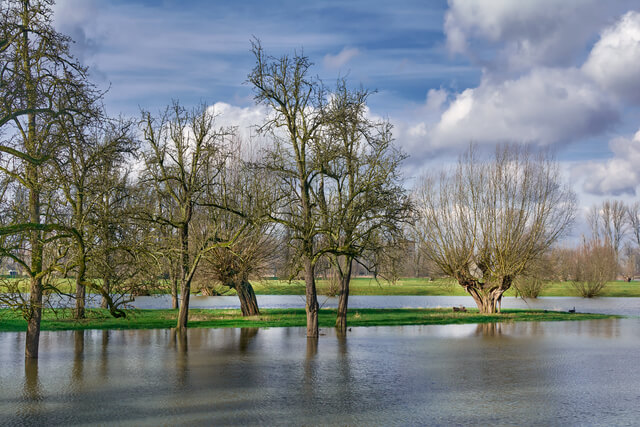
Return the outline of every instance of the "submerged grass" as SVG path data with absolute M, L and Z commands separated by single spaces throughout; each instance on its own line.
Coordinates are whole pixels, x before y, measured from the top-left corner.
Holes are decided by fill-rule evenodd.
M 556 321 L 616 318 L 621 316 L 597 314 L 557 312 L 553 311 L 506 309 L 500 314 L 484 315 L 474 309 L 464 312 L 454 312 L 449 307 L 436 309 L 365 309 L 351 310 L 348 315 L 348 326 L 359 326 L 435 325 L 527 321 Z M 73 320 L 71 310 L 44 310 L 41 329 L 50 331 L 96 329 L 154 329 L 175 327 L 178 311 L 166 309 L 162 310 L 128 310 L 126 319 L 116 319 L 110 316 L 107 310 L 90 308 L 87 312 L 87 318 L 83 320 Z M 230 309 L 190 309 L 189 328 L 283 327 L 302 327 L 306 325 L 305 309 L 263 309 L 261 316 L 242 317 L 240 310 Z M 17 314 L 7 310 L 0 310 L 0 331 L 9 332 L 26 331 L 26 322 Z M 336 315 L 336 309 L 321 309 L 319 316 L 320 328 L 334 327 Z

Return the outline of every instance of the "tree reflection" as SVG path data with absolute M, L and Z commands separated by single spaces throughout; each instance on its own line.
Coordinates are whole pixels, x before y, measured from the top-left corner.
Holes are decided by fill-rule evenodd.
M 502 335 L 502 323 L 479 323 L 476 328 L 475 336 L 493 337 Z
M 316 367 L 315 360 L 318 349 L 318 336 L 314 337 L 307 337 L 305 362 L 304 367 L 304 391 L 305 397 L 309 402 L 313 402 L 315 394 Z
M 72 370 L 72 382 L 75 386 L 77 382 L 81 382 L 83 378 L 84 357 L 85 335 L 85 330 L 78 330 L 74 332 L 74 356 Z
M 42 398 L 41 392 L 41 388 L 38 375 L 38 360 L 31 358 L 25 358 L 25 378 L 23 392 L 23 396 L 25 400 L 32 401 L 40 401 Z
M 241 328 L 240 330 L 239 349 L 241 353 L 246 353 L 248 349 L 251 342 L 255 337 L 258 334 L 259 328 Z
M 100 373 L 103 379 L 106 379 L 108 376 L 108 350 L 110 335 L 110 330 L 103 330 L 101 338 L 101 354 L 100 369 Z

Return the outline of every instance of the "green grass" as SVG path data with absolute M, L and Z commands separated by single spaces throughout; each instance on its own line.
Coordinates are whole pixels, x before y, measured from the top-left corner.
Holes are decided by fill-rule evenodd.
M 395 283 L 391 283 L 382 280 L 378 281 L 368 278 L 353 278 L 350 287 L 350 295 L 412 295 L 435 296 L 465 296 L 469 295 L 452 279 L 439 279 L 431 281 L 427 278 L 402 278 Z M 252 282 L 257 295 L 283 295 L 288 294 L 301 295 L 305 293 L 304 281 L 294 281 L 290 282 L 277 280 L 264 280 Z M 605 297 L 640 297 L 640 282 L 611 281 L 600 296 Z M 569 282 L 550 282 L 539 296 L 579 296 Z M 317 280 L 317 287 L 320 294 L 327 294 L 328 283 L 323 280 Z M 515 291 L 513 288 L 507 291 L 506 296 L 515 296 Z
M 348 315 L 348 326 L 379 326 L 486 323 L 498 322 L 588 320 L 621 317 L 612 315 L 573 313 L 536 310 L 503 310 L 503 314 L 484 315 L 471 308 L 467 313 L 454 312 L 450 309 L 365 309 L 351 310 Z M 61 310 L 53 311 L 48 309 L 44 312 L 41 329 L 50 331 L 96 329 L 151 329 L 176 327 L 177 310 L 129 310 L 127 319 L 116 319 L 108 315 L 107 310 L 93 309 L 87 311 L 87 319 L 80 321 L 71 319 L 71 310 Z M 263 309 L 260 316 L 242 317 L 240 310 L 204 309 L 190 309 L 189 328 L 285 327 L 301 327 L 306 325 L 305 309 Z M 15 313 L 8 310 L 0 310 L 0 332 L 26 331 L 26 322 Z M 320 328 L 334 327 L 336 314 L 336 309 L 321 309 L 319 316 Z

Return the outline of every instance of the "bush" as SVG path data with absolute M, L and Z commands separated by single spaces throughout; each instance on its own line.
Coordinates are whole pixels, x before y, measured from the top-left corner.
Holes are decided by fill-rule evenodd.
M 597 239 L 589 241 L 584 241 L 582 245 L 576 249 L 572 264 L 572 285 L 582 297 L 589 298 L 597 296 L 602 293 L 608 281 L 614 280 L 618 269 L 615 251 L 611 245 L 607 243 L 603 243 Z
M 514 281 L 514 286 L 517 292 L 517 294 L 524 298 L 537 298 L 548 283 L 539 277 L 533 276 L 521 276 Z

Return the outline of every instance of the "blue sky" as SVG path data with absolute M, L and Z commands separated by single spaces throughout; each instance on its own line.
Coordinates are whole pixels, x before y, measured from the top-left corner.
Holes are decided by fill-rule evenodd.
M 156 112 L 175 98 L 187 105 L 204 101 L 224 112 L 223 122 L 249 127 L 264 112 L 253 104 L 251 88 L 243 83 L 253 64 L 249 41 L 256 35 L 268 53 L 276 56 L 303 49 L 315 64 L 313 71 L 329 84 L 339 76 L 347 76 L 351 83 L 379 91 L 369 102 L 372 116 L 387 117 L 394 123 L 396 141 L 410 156 L 406 172 L 412 176 L 454 157 L 472 142 L 488 147 L 501 142 L 527 143 L 555 150 L 584 207 L 607 197 L 635 200 L 640 180 L 640 120 L 640 8 L 637 0 L 557 0 L 341 1 L 145 1 L 59 0 L 54 10 L 57 28 L 75 39 L 74 52 L 91 70 L 93 81 L 110 89 L 105 100 L 109 113 L 138 116 L 140 107 Z

